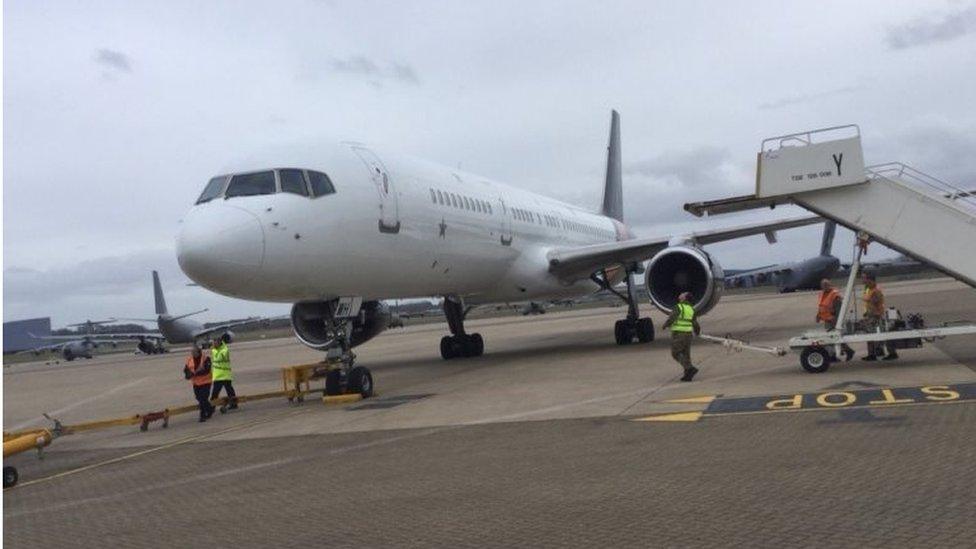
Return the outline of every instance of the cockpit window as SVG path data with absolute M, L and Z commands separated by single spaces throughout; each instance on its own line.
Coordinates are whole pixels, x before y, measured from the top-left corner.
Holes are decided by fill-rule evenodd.
M 260 172 L 233 176 L 225 194 L 226 198 L 241 196 L 268 195 L 275 193 L 275 178 L 273 170 L 272 171 Z
M 228 178 L 227 176 L 219 176 L 211 179 L 198 199 L 195 204 L 201 204 L 209 201 L 219 196 L 222 192 L 225 184 Z
M 280 184 L 282 192 L 298 194 L 304 196 L 308 196 L 308 191 L 306 185 L 303 171 L 298 169 L 283 169 L 279 171 Z
M 313 196 L 316 197 L 336 193 L 335 189 L 327 175 L 320 172 L 308 171 L 309 183 L 310 181 Z

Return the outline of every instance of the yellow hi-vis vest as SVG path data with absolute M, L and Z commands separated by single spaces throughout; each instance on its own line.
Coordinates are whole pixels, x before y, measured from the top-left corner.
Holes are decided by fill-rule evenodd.
M 679 302 L 676 306 L 678 310 L 678 316 L 671 326 L 671 332 L 693 332 L 693 325 L 692 320 L 695 314 L 694 308 L 690 304 Z
M 213 347 L 211 351 L 211 357 L 212 379 L 214 382 L 219 381 L 232 381 L 232 374 L 229 353 L 229 348 L 225 343 L 219 346 Z

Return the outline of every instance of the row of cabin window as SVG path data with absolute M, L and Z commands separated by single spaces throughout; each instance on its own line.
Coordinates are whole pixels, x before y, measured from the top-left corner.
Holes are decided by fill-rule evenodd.
M 493 211 L 490 203 L 485 200 L 469 197 L 445 191 L 429 188 L 431 199 L 433 204 L 448 206 L 471 211 L 488 215 L 492 215 Z
M 614 236 L 611 233 L 605 230 L 582 223 L 563 220 L 564 227 L 575 232 L 583 233 L 610 239 Z
M 297 169 L 281 169 L 228 176 L 218 176 L 211 179 L 198 199 L 197 204 L 203 203 L 221 196 L 227 198 L 243 196 L 269 195 L 278 192 L 284 192 L 307 196 L 317 197 L 335 193 L 335 188 L 326 174 L 314 171 Z
M 613 237 L 610 233 L 604 230 L 581 223 L 571 221 L 567 221 L 550 215 L 541 215 L 537 213 L 519 208 L 512 208 L 514 218 L 519 221 L 532 222 L 549 226 L 555 228 L 559 228 L 561 221 L 562 229 L 609 238 Z

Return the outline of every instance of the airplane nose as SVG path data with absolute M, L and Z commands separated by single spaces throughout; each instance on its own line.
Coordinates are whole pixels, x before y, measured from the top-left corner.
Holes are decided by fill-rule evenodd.
M 246 292 L 246 286 L 258 273 L 263 263 L 265 242 L 262 226 L 257 216 L 242 208 L 224 204 L 211 203 L 193 208 L 184 219 L 177 240 L 177 252 L 179 265 L 187 276 L 202 286 L 217 292 L 229 295 L 241 295 Z

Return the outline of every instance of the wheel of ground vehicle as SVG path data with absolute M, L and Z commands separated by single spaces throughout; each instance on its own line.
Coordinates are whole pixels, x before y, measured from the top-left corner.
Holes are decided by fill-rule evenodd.
M 828 370 L 831 360 L 828 352 L 824 347 L 813 346 L 803 350 L 800 357 L 801 366 L 809 373 L 822 373 Z
M 368 368 L 361 366 L 356 366 L 349 373 L 347 388 L 349 393 L 357 393 L 361 394 L 363 398 L 367 398 L 373 395 L 373 382 L 371 374 Z
M 652 318 L 640 318 L 637 322 L 637 337 L 639 342 L 644 343 L 650 342 L 654 340 L 654 328 Z
M 325 394 L 331 396 L 342 394 L 342 385 L 341 387 L 342 374 L 341 370 L 337 369 L 329 370 L 325 377 Z
M 3 466 L 3 488 L 11 487 L 17 484 L 19 477 L 18 472 L 16 468 L 12 466 Z

